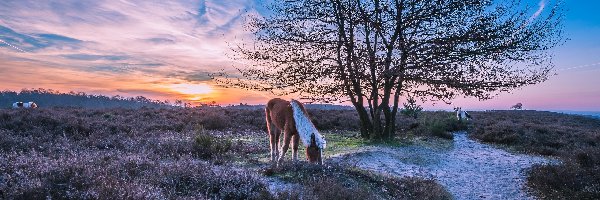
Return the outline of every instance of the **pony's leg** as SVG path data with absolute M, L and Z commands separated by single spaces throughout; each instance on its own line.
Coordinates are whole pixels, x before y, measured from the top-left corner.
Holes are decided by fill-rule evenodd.
M 280 136 L 282 133 L 282 131 L 276 128 L 274 130 L 274 141 L 273 146 L 274 156 L 272 161 L 274 162 L 272 163 L 276 163 L 278 158 L 279 158 L 280 153 L 279 155 L 280 148 L 279 150 L 280 144 Z
M 284 139 L 282 148 L 281 148 L 279 160 L 278 159 L 277 166 L 278 166 L 283 162 L 285 155 L 289 147 L 289 146 L 291 139 L 291 135 L 287 129 L 286 127 L 286 131 L 282 134 L 284 134 Z
M 278 141 L 276 139 L 276 130 L 272 130 L 269 135 L 270 143 L 270 148 L 271 162 L 275 163 L 277 157 L 278 151 L 277 145 Z
M 279 152 L 278 145 L 278 134 L 277 129 L 274 125 L 271 119 L 271 115 L 270 110 L 271 109 L 265 108 L 265 114 L 267 129 L 269 137 L 270 152 L 271 160 L 272 163 L 275 163 L 277 158 L 278 158 L 278 150 Z
M 293 160 L 295 163 L 298 159 L 298 154 L 299 138 L 299 134 L 294 134 L 292 137 L 292 150 Z

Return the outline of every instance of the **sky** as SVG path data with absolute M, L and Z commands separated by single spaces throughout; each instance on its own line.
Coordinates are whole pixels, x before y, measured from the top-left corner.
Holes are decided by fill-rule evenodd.
M 243 64 L 231 59 L 231 46 L 252 41 L 252 36 L 244 27 L 244 19 L 249 15 L 265 15 L 264 0 L 189 0 L 165 1 L 91 0 L 36 1 L 32 0 L 2 0 L 0 4 L 0 90 L 20 90 L 24 88 L 43 88 L 64 91 L 80 91 L 93 94 L 132 96 L 142 95 L 153 99 L 168 100 L 181 99 L 196 103 L 214 101 L 222 105 L 244 103 L 263 105 L 273 94 L 218 87 L 207 74 L 213 72 L 230 71 Z M 480 101 L 470 98 L 458 98 L 450 106 L 440 102 L 424 102 L 424 107 L 428 109 L 450 109 L 458 105 L 467 110 L 506 109 L 520 101 L 526 109 L 600 111 L 600 15 L 596 14 L 600 6 L 600 1 L 594 0 L 575 1 L 567 0 L 563 3 L 567 10 L 564 25 L 565 35 L 569 40 L 563 45 L 550 51 L 554 54 L 555 74 L 546 82 L 501 94 L 492 100 Z M 547 10 L 552 0 L 527 0 L 536 8 L 531 17 Z

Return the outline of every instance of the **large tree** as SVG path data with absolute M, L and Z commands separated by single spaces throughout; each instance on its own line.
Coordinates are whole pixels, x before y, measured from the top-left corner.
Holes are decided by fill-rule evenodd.
M 278 94 L 295 94 L 308 99 L 324 102 L 339 101 L 350 101 L 354 106 L 361 120 L 361 133 L 363 137 L 384 138 L 392 136 L 395 130 L 395 119 L 400 99 L 409 95 L 432 100 L 450 101 L 458 96 L 467 96 L 488 99 L 501 92 L 544 81 L 548 78 L 552 65 L 548 50 L 562 42 L 561 29 L 562 10 L 558 3 L 540 10 L 535 6 L 528 6 L 519 1 L 463 0 L 288 0 L 273 2 L 270 15 L 251 17 L 247 25 L 256 37 L 252 44 L 240 45 L 235 48 L 236 58 L 244 61 L 250 65 L 239 68 L 243 78 L 217 77 L 223 84 L 254 90 L 271 91 Z

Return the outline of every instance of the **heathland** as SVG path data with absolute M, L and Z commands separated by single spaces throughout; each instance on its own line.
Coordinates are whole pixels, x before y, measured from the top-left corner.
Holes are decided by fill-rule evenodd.
M 525 171 L 526 181 L 524 191 L 543 199 L 598 199 L 600 195 L 600 120 L 586 117 L 538 111 L 491 111 L 471 113 L 474 119 L 466 123 L 458 122 L 451 112 L 424 112 L 417 118 L 398 116 L 396 138 L 388 141 L 372 141 L 358 138 L 358 119 L 352 110 L 309 110 L 315 124 L 329 141 L 325 154 L 325 166 L 311 165 L 302 160 L 298 163 L 287 162 L 281 168 L 274 168 L 268 162 L 268 144 L 263 110 L 232 107 L 169 108 L 142 108 L 136 109 L 114 108 L 95 109 L 62 107 L 27 110 L 21 109 L 0 109 L 0 197 L 4 199 L 50 198 L 55 199 L 137 199 L 160 198 L 259 199 L 443 199 L 460 198 L 450 192 L 439 180 L 414 176 L 401 176 L 369 170 L 335 161 L 338 155 L 348 155 L 357 150 L 373 147 L 398 148 L 424 141 L 453 139 L 455 131 L 466 130 L 469 138 L 515 153 L 545 156 L 558 162 L 535 165 Z

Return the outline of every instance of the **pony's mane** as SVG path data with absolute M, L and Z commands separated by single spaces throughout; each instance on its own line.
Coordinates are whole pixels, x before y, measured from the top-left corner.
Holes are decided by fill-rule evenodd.
M 305 112 L 300 106 L 298 101 L 292 99 L 290 103 L 292 108 L 293 117 L 295 122 L 295 126 L 300 138 L 306 148 L 311 144 L 311 134 L 314 133 L 315 137 L 316 144 L 320 149 L 324 149 L 326 146 L 326 142 L 322 136 L 318 131 Z

